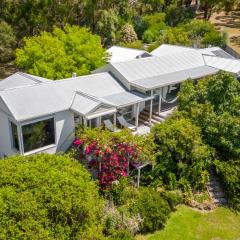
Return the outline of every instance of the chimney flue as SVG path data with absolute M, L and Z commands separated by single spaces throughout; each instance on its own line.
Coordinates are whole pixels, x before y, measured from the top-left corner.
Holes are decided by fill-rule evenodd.
M 77 77 L 77 73 L 73 72 L 75 73 L 72 73 L 72 77 L 75 78 L 73 77 Z

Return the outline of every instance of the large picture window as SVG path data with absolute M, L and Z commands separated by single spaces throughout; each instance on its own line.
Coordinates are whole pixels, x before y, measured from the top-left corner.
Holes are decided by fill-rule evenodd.
M 13 122 L 9 122 L 11 123 L 12 137 L 12 147 L 17 150 L 19 151 L 19 145 L 18 134 L 17 127 Z
M 33 123 L 22 126 L 22 132 L 23 140 L 24 152 L 27 152 L 53 144 L 55 144 L 55 135 L 54 122 L 54 118 L 50 118 L 52 119 L 49 119 Z

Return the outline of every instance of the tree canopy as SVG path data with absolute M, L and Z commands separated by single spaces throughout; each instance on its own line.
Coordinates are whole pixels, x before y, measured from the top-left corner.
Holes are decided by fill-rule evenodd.
M 76 26 L 66 26 L 63 30 L 56 27 L 52 33 L 47 32 L 43 32 L 38 36 L 25 38 L 23 47 L 16 50 L 16 64 L 28 73 L 51 79 L 57 79 L 71 77 L 72 73 L 75 72 L 79 75 L 89 74 L 93 70 L 105 64 L 107 57 L 106 51 L 101 45 L 101 41 L 99 36 L 91 34 L 88 28 L 80 28 Z
M 188 190 L 187 188 L 202 189 L 208 180 L 208 174 L 207 169 L 211 159 L 211 151 L 208 146 L 203 143 L 201 136 L 200 128 L 194 125 L 189 119 L 185 118 L 180 114 L 176 114 L 163 123 L 154 126 L 152 130 L 157 148 L 157 163 L 154 169 L 153 174 L 155 181 L 166 186 L 170 189 L 174 189 L 178 187 Z
M 240 84 L 234 75 L 225 72 L 221 72 L 218 74 L 204 79 L 195 84 L 191 81 L 185 82 L 180 93 L 180 104 L 179 109 L 186 112 L 187 116 L 191 118 L 197 126 L 199 126 L 202 130 L 204 139 L 208 144 L 216 149 L 220 158 L 225 159 L 238 158 L 240 153 L 240 111 L 239 113 L 240 105 Z
M 90 176 L 86 169 L 76 161 L 66 157 L 44 154 L 26 157 L 20 156 L 16 156 L 0 161 L 0 239 L 7 239 L 100 239 L 102 236 L 102 221 L 101 221 L 103 206 L 103 201 L 99 195 L 97 186 Z
M 3 21 L 0 21 L 0 40 L 1 38 L 0 45 L 0 62 L 3 63 L 12 60 L 14 56 L 14 50 L 13 50 L 16 44 L 16 40 L 15 35 L 10 25 Z

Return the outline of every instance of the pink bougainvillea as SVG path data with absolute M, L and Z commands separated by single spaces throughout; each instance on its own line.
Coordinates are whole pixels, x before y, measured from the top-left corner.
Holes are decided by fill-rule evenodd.
M 130 145 L 126 143 L 121 143 L 113 144 L 111 147 L 107 146 L 105 147 L 95 141 L 93 141 L 85 146 L 85 152 L 83 149 L 83 153 L 85 157 L 90 156 L 92 160 L 89 163 L 89 167 L 97 170 L 98 174 L 99 184 L 102 190 L 111 188 L 113 182 L 117 180 L 122 176 L 126 177 L 127 175 L 130 161 L 134 161 L 138 159 L 138 153 L 136 145 Z M 76 147 L 84 143 L 80 139 L 76 139 L 73 143 Z

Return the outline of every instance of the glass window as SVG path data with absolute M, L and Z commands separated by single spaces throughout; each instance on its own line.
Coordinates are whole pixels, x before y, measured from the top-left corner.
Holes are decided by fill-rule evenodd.
M 23 140 L 24 152 L 28 152 L 29 151 L 47 146 L 55 143 L 55 135 L 54 122 L 54 118 L 50 118 L 52 119 L 49 119 L 37 122 L 22 126 L 22 132 Z
M 17 127 L 12 121 L 11 123 L 12 137 L 12 147 L 19 151 L 19 147 L 18 134 Z

